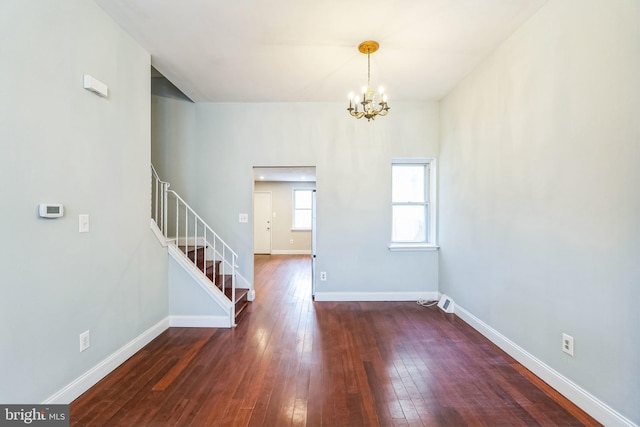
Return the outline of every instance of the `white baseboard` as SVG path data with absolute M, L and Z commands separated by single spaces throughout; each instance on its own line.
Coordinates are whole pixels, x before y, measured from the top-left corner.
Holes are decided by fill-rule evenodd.
M 170 327 L 192 327 L 215 328 L 229 328 L 233 326 L 230 322 L 230 316 L 216 316 L 194 315 L 171 315 L 169 318 L 169 323 Z
M 115 369 L 163 332 L 169 327 L 169 318 L 165 318 L 148 329 L 108 357 L 63 388 L 45 400 L 42 404 L 68 404 L 78 397 Z
M 311 250 L 272 250 L 270 255 L 311 255 Z
M 434 300 L 438 299 L 439 295 L 438 291 L 432 291 L 430 292 L 316 292 L 314 297 L 316 301 L 351 301 L 355 302 L 360 301 L 416 301 L 420 299 Z
M 565 377 L 488 325 L 463 308 L 456 304 L 454 313 L 463 320 L 503 350 L 536 375 L 598 421 L 607 426 L 613 426 L 638 427 L 633 422 L 617 412 L 582 388 Z

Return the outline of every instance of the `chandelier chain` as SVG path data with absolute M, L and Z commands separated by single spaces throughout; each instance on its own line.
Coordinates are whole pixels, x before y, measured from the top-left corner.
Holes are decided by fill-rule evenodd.
M 371 86 L 370 81 L 370 53 L 367 54 L 368 60 L 368 76 L 367 85 L 367 89 L 370 89 Z

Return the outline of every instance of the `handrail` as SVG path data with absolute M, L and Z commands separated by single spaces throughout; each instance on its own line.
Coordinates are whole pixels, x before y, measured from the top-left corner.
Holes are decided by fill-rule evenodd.
M 170 183 L 160 180 L 155 168 L 151 165 L 152 175 L 152 217 L 158 226 L 167 242 L 177 247 L 184 245 L 184 255 L 187 259 L 191 260 L 206 279 L 211 281 L 207 274 L 207 251 L 214 261 L 213 286 L 221 290 L 225 296 L 226 281 L 225 276 L 231 276 L 231 323 L 235 325 L 236 272 L 238 255 L 191 207 L 177 192 L 169 189 Z M 169 196 L 175 197 L 175 204 L 169 209 Z M 193 259 L 188 256 L 191 246 L 195 252 Z M 218 272 L 221 276 L 220 284 L 216 283 Z M 202 259 L 198 254 L 202 248 Z M 221 268 L 219 272 L 217 261 L 219 261 Z M 202 261 L 202 268 L 199 267 L 199 261 Z
M 160 182 L 167 183 L 165 184 L 169 185 L 169 183 L 165 181 L 160 180 L 159 176 L 154 166 L 152 165 L 151 164 L 151 169 L 153 178 L 154 178 L 160 181 Z
M 170 186 L 170 183 L 160 179 L 158 174 L 153 165 L 151 165 L 152 179 L 152 218 L 164 236 L 166 237 L 167 223 L 167 204 L 166 193 Z
M 237 255 L 225 241 L 207 225 L 205 221 L 188 205 L 175 191 L 171 190 L 167 190 L 168 193 L 172 193 L 189 211 L 196 218 L 214 235 L 214 237 L 228 249 L 235 258 Z

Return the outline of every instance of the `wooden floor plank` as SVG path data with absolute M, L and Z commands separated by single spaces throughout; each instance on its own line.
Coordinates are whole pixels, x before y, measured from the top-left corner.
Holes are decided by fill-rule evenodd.
M 246 309 L 236 329 L 170 328 L 72 403 L 70 407 L 71 426 L 350 426 L 526 426 L 533 425 L 594 426 L 598 423 L 454 315 L 408 302 L 314 302 L 311 296 L 311 261 L 309 256 L 279 256 L 257 255 L 255 259 L 255 286 L 257 297 Z
M 210 339 L 213 331 L 209 334 L 204 336 L 191 346 L 188 351 L 165 375 L 153 386 L 152 391 L 163 391 L 182 373 L 186 366 L 190 363 L 192 358 L 199 352 L 204 344 Z

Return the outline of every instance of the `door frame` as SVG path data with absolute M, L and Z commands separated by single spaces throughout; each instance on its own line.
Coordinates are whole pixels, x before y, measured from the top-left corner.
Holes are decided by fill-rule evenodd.
M 316 279 L 316 240 L 317 236 L 316 225 L 316 211 L 317 201 L 316 199 L 317 191 L 315 188 L 312 193 L 312 228 L 311 232 L 312 236 L 311 241 L 311 255 L 312 259 L 311 284 L 311 293 L 312 299 L 315 299 Z

